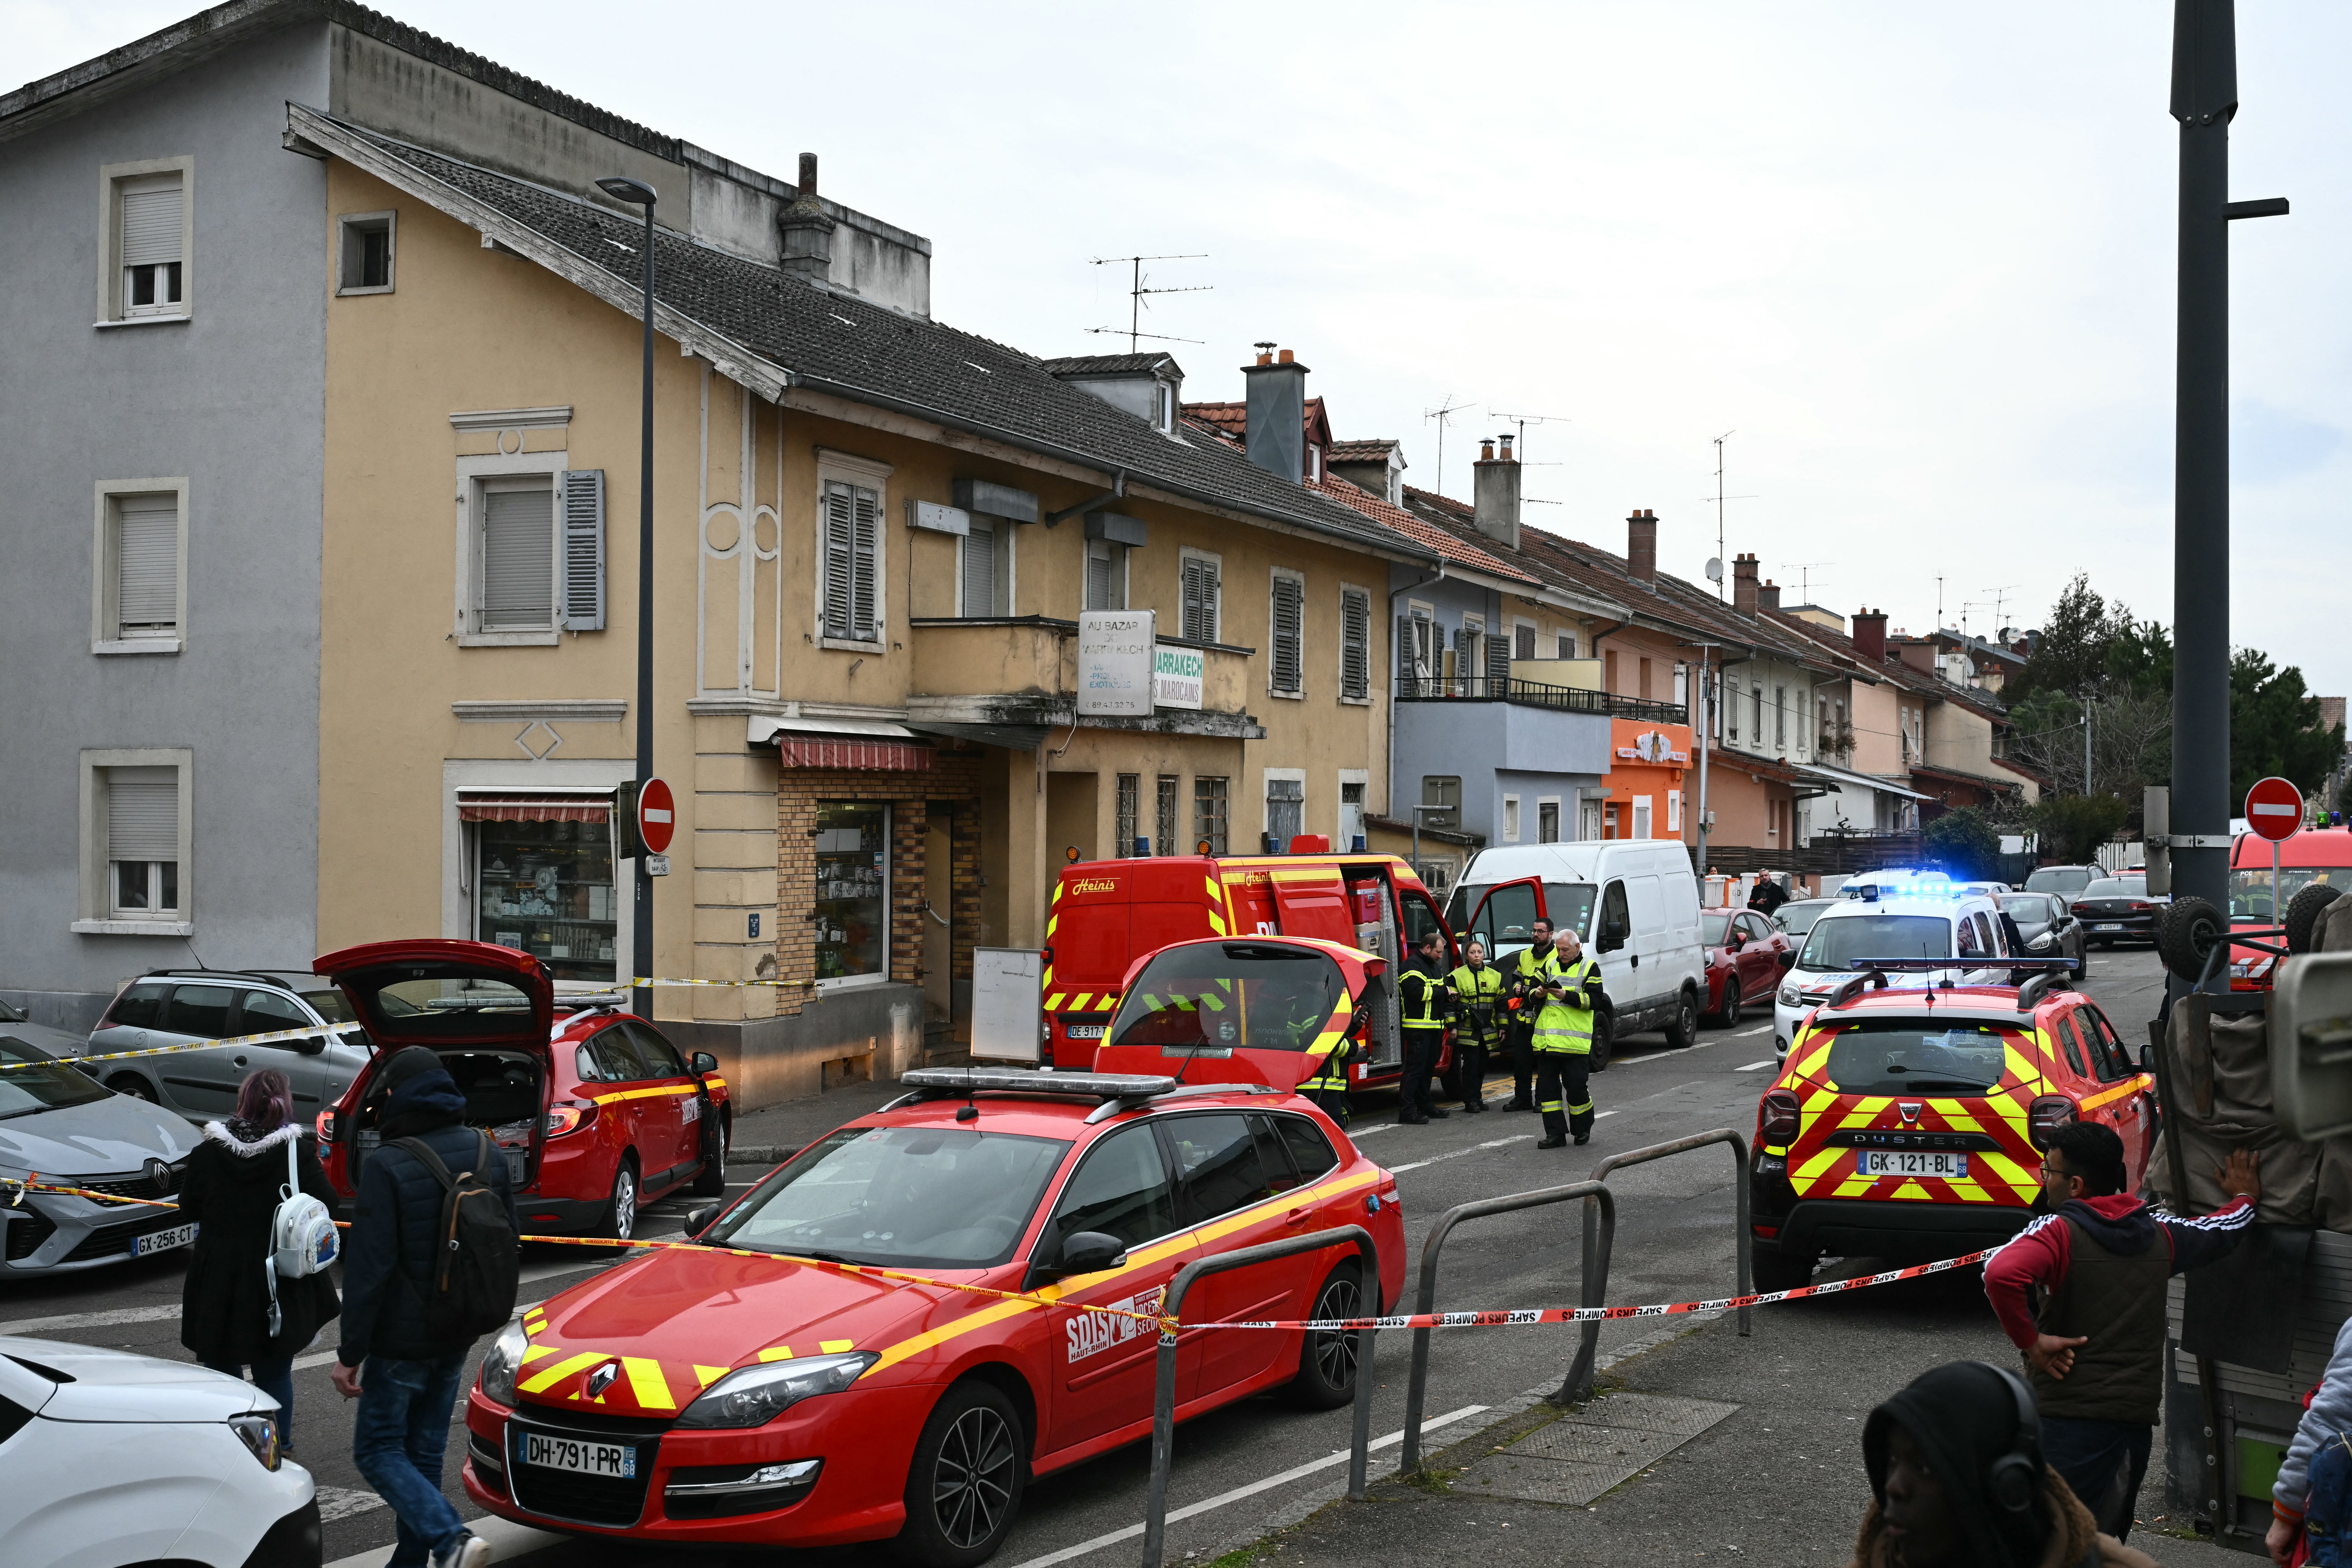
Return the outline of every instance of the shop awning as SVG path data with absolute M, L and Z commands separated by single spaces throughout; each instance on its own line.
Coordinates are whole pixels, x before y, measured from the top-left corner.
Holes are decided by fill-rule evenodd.
M 1857 773 L 1843 769 L 1817 763 L 1798 765 L 1796 771 L 1842 789 L 1846 787 L 1864 788 L 1914 801 L 1932 801 L 1935 797 L 1905 787 L 1882 777 Z
M 927 772 L 932 765 L 933 751 L 904 725 L 883 720 L 806 717 L 782 718 L 761 715 L 750 719 L 748 739 L 751 744 L 772 743 L 778 747 L 780 764 L 782 768 Z
M 546 822 L 554 821 L 603 822 L 608 819 L 614 807 L 611 791 L 559 795 L 542 791 L 504 791 L 460 790 L 457 802 L 461 822 Z

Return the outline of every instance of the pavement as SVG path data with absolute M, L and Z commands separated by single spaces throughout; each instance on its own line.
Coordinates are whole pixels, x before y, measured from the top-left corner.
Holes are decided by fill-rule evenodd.
M 1166 1557 L 1199 1567 L 1238 1552 L 1286 1568 L 1337 1553 L 1451 1561 L 1472 1550 L 1648 1562 L 1703 1554 L 1843 1563 L 1868 1494 L 1859 1456 L 1860 1418 L 1885 1395 L 1943 1360 L 2010 1354 L 1971 1272 L 1756 1310 L 1750 1339 L 1727 1321 L 1633 1320 L 1603 1324 L 1600 1342 L 1610 1386 L 1661 1398 L 1737 1407 L 1582 1507 L 1494 1496 L 1496 1472 L 1379 1485 L 1370 1502 L 1342 1502 L 1349 1412 L 1299 1412 L 1267 1398 L 1244 1401 L 1186 1424 L 1178 1436 Z M 1590 1147 L 1538 1152 L 1533 1115 L 1493 1112 L 1408 1127 L 1395 1122 L 1393 1099 L 1363 1106 L 1353 1131 L 1366 1151 L 1397 1173 L 1416 1268 L 1420 1238 L 1440 1212 L 1470 1199 L 1577 1181 L 1607 1154 L 1720 1127 L 1748 1132 L 1772 1059 L 1769 1021 L 1752 1018 L 1676 1052 L 1655 1036 L 1635 1037 L 1592 1086 L 1601 1114 Z M 1730 1293 L 1734 1273 L 1733 1161 L 1720 1146 L 1617 1173 L 1619 1227 L 1609 1294 L 1612 1302 L 1664 1302 Z M 1561 1381 L 1579 1331 L 1556 1326 L 1435 1333 L 1432 1343 L 1427 1440 L 1440 1469 L 1463 1472 L 1554 1415 L 1529 1395 Z M 0 1297 L 0 1328 L 190 1360 L 177 1342 L 182 1262 L 169 1256 L 76 1276 L 10 1284 Z M 1020 1522 L 994 1562 L 1007 1568 L 1130 1564 L 1139 1554 L 1149 1449 L 1139 1445 L 1032 1482 Z M 1470 1222 L 1449 1239 L 1437 1304 L 1444 1309 L 1563 1305 L 1579 1300 L 1580 1219 L 1571 1209 L 1548 1207 Z M 350 1411 L 328 1386 L 329 1347 L 296 1363 L 298 1453 L 318 1478 L 328 1517 L 326 1561 L 337 1568 L 376 1568 L 389 1554 L 393 1521 L 349 1463 Z M 897 1085 L 866 1083 L 742 1116 L 730 1176 L 738 1189 L 761 1175 L 758 1166 L 896 1097 Z M 481 1520 L 502 1562 L 526 1558 L 536 1568 L 749 1564 L 772 1554 L 573 1540 Z M 2094 955 L 2088 986 L 2127 1038 L 2138 1038 L 2161 985 L 2154 955 L 2131 950 Z M 1392 1474 L 1403 1415 L 1409 1335 L 1382 1334 L 1375 1360 L 1374 1476 Z M 522 1303 L 543 1300 L 607 1266 L 600 1257 L 549 1246 L 526 1250 Z M 2214 1547 L 2148 1535 L 2142 1544 L 2166 1563 L 2218 1563 Z M 678 1196 L 647 1208 L 642 1235 L 677 1235 L 693 1201 Z M 884 1559 L 878 1545 L 796 1555 L 859 1568 Z M 2163 1509 L 2160 1469 L 2143 1493 L 2144 1510 Z M 1872 1261 L 1854 1258 L 1827 1271 L 1871 1272 Z M 1536 1446 L 1580 1436 L 1573 1421 Z

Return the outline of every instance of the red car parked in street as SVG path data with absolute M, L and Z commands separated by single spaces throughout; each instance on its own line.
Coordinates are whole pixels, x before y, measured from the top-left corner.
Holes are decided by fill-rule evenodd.
M 1797 950 L 1789 936 L 1762 913 L 1748 910 L 1702 910 L 1699 924 L 1706 984 L 1705 1010 L 1723 1026 L 1735 1026 L 1741 1021 L 1747 1002 L 1759 997 L 1769 1005 Z
M 377 1145 L 375 1077 L 386 1054 L 419 1044 L 438 1051 L 467 1100 L 467 1121 L 489 1132 L 503 1153 L 526 1231 L 630 1237 L 641 1206 L 688 1184 L 696 1195 L 721 1195 L 732 1111 L 716 1058 L 699 1051 L 686 1061 L 654 1025 L 614 1006 L 560 1004 L 546 966 L 530 953 L 488 943 L 443 938 L 370 943 L 323 955 L 313 967 L 345 994 L 377 1051 L 340 1099 L 318 1118 L 319 1148 L 331 1183 L 346 1201 L 355 1196 L 362 1163 Z

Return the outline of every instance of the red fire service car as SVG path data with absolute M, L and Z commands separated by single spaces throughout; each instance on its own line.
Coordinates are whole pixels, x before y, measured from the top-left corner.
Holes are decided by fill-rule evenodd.
M 1176 1411 L 1180 1420 L 1267 1389 L 1326 1408 L 1353 1397 L 1352 1336 L 1202 1327 L 1221 1321 L 1347 1316 L 1399 1299 L 1405 1242 L 1394 1180 L 1306 1100 L 1257 1085 L 1176 1083 L 1174 1078 L 940 1068 L 907 1074 L 909 1095 L 814 1142 L 722 1212 L 690 1216 L 691 1245 L 642 1255 L 528 1311 L 490 1346 L 467 1404 L 465 1487 L 479 1506 L 515 1521 L 649 1542 L 812 1547 L 897 1537 L 902 1554 L 925 1564 L 977 1564 L 1012 1527 L 1027 1480 L 1148 1436 L 1153 1416 L 1157 1333 L 1149 1321 L 1179 1268 L 1192 1259 L 1321 1228 L 1361 1225 L 1377 1241 L 1380 1279 L 1368 1281 L 1349 1243 L 1204 1279 L 1181 1305 Z M 1043 1298 L 1015 1301 L 824 1268 L 824 1262 L 863 1264 Z M 1081 1313 L 1065 1302 L 1118 1307 L 1144 1319 Z
M 1138 962 L 1125 978 L 1123 1002 L 1097 1060 L 1102 1071 L 1171 1075 L 1183 1083 L 1219 1081 L 1261 1084 L 1287 1093 L 1320 1071 L 1321 1058 L 1345 1042 L 1362 1051 L 1370 1000 L 1385 973 L 1385 962 L 1376 955 L 1338 943 L 1308 939 L 1242 938 L 1176 943 Z
M 2153 1085 L 2097 1005 L 2068 987 L 2063 959 L 2021 986 L 1887 985 L 1894 963 L 1851 980 L 1801 1019 L 1777 1081 L 1762 1097 L 1750 1166 L 1754 1275 L 1760 1291 L 1804 1285 L 1822 1253 L 1924 1262 L 1991 1247 L 2012 1237 L 2031 1219 L 2042 1185 L 2038 1168 L 2049 1132 L 2071 1120 L 2097 1121 L 2122 1137 L 2130 1191 L 2137 1188 L 2155 1135 Z
M 421 1044 L 439 1051 L 467 1101 L 467 1121 L 491 1132 L 506 1161 L 526 1232 L 631 1236 L 640 1206 L 684 1185 L 698 1196 L 722 1194 L 732 1109 L 715 1058 L 699 1051 L 688 1062 L 654 1026 L 614 1006 L 555 997 L 546 965 L 516 949 L 467 941 L 417 939 L 368 944 L 325 954 L 313 966 L 344 993 L 377 1050 L 338 1101 L 318 1118 L 319 1147 L 331 1182 L 346 1200 L 355 1196 L 363 1163 L 378 1144 L 376 1073 L 388 1052 Z
M 2235 928 L 2288 926 L 2297 897 L 2315 887 L 2341 891 L 2352 888 L 2352 828 L 2305 828 L 2278 846 L 2280 864 L 2276 905 L 2273 902 L 2271 844 L 2258 835 L 2242 832 L 2233 842 L 2228 887 L 2231 924 Z M 2252 947 L 2233 946 L 2229 958 L 2232 990 L 2270 990 L 2277 956 Z M 2329 900 L 2317 893 L 2305 900 L 2305 908 Z

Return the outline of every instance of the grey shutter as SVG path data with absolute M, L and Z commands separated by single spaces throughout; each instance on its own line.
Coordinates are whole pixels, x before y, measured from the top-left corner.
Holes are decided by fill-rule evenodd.
M 1117 562 L 1115 552 L 1120 547 L 1107 542 L 1092 542 L 1088 547 L 1085 595 L 1085 609 L 1100 611 L 1122 607 L 1114 603 Z
M 1408 684 L 1415 679 L 1413 618 L 1409 616 L 1400 616 L 1397 619 L 1395 640 L 1397 678 L 1401 684 Z
M 485 629 L 546 626 L 552 622 L 554 608 L 553 556 L 553 497 L 551 489 L 488 490 L 483 497 L 483 536 L 482 623 Z
M 604 472 L 601 470 L 569 470 L 563 474 L 562 562 L 563 565 L 562 619 L 574 632 L 605 629 L 605 561 Z
M 854 491 L 853 572 L 851 584 L 853 637 L 860 641 L 878 640 L 877 625 L 878 522 L 878 494 L 861 488 Z
M 855 543 L 854 506 L 850 487 L 829 482 L 825 489 L 825 514 L 824 519 L 822 637 L 845 639 L 851 637 L 853 558 Z
M 1369 601 L 1367 595 L 1350 591 L 1342 595 L 1342 686 L 1344 697 L 1360 700 L 1369 697 Z
M 1215 563 L 1194 557 L 1184 561 L 1181 576 L 1182 590 L 1181 629 L 1185 639 L 1205 642 L 1217 641 L 1217 595 L 1219 586 Z
M 184 227 L 182 192 L 179 180 L 173 176 L 168 185 L 159 184 L 124 190 L 121 195 L 120 262 L 124 268 L 181 262 Z
M 1515 628 L 1514 642 L 1514 657 L 1520 659 L 1531 660 L 1536 658 L 1536 631 L 1533 626 L 1522 625 Z
M 1302 585 L 1297 579 L 1276 578 L 1273 584 L 1273 684 L 1276 690 L 1295 693 L 1302 689 L 1301 610 L 1302 606 Z
M 961 564 L 962 575 L 960 614 L 967 617 L 989 616 L 997 614 L 994 591 L 996 577 L 995 548 L 996 537 L 992 526 L 976 518 L 961 542 Z
M 176 627 L 178 596 L 178 498 L 173 494 L 124 496 L 116 500 L 117 624 L 120 636 L 149 635 Z
M 1511 644 L 1501 637 L 1492 637 L 1486 641 L 1486 676 L 1490 684 L 1489 696 L 1502 697 L 1507 694 L 1512 652 Z
M 108 770 L 109 860 L 135 862 L 179 860 L 179 789 L 177 770 L 170 767 L 125 767 Z

